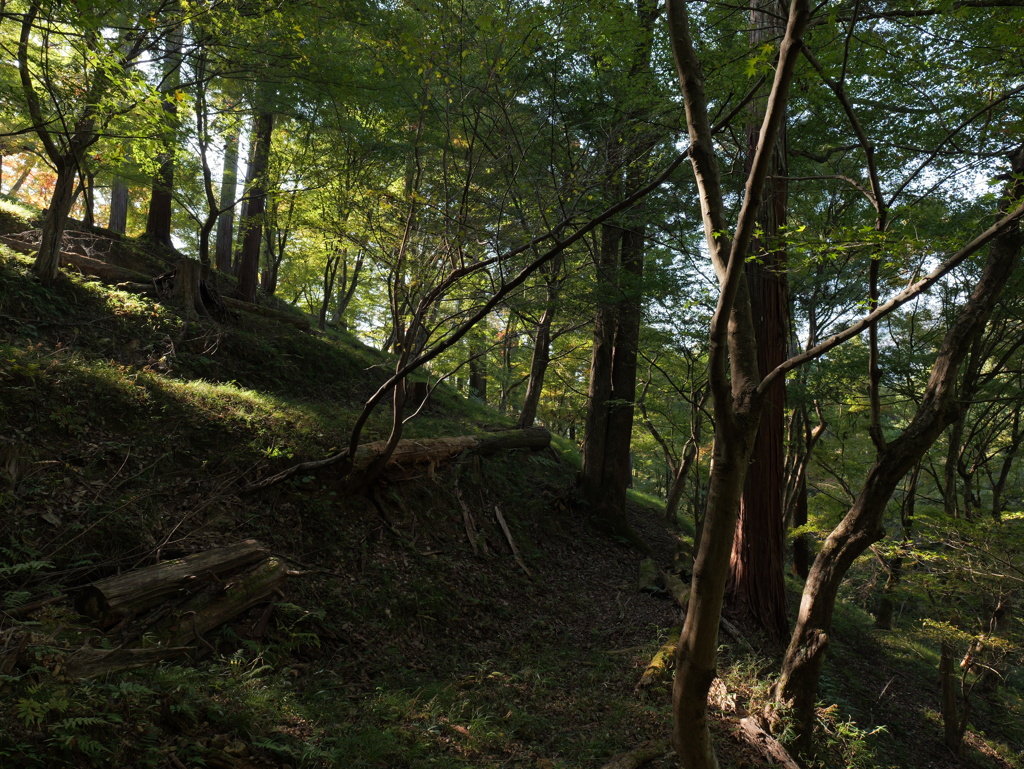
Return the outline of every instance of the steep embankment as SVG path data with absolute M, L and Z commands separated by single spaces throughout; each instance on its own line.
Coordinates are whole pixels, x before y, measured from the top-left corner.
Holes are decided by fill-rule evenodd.
M 642 665 L 678 618 L 672 602 L 635 591 L 639 553 L 593 534 L 564 503 L 574 471 L 559 449 L 472 458 L 379 487 L 371 497 L 348 495 L 329 472 L 303 476 L 257 493 L 243 494 L 243 484 L 294 462 L 324 456 L 343 440 L 357 408 L 378 383 L 384 358 L 349 337 L 311 334 L 253 313 L 233 312 L 215 321 L 185 321 L 171 306 L 79 276 L 47 289 L 31 278 L 28 260 L 5 249 L 0 256 L 0 455 L 0 525 L 4 698 L 0 755 L 20 766 L 483 766 L 487 765 L 592 766 L 640 741 L 665 733 L 667 711 L 631 694 Z M 159 608 L 99 629 L 76 615 L 70 599 L 83 584 L 134 568 L 253 537 L 292 570 L 282 592 L 194 644 L 190 658 L 85 681 L 64 675 L 71 655 L 83 646 L 140 646 L 160 628 Z M 503 427 L 501 417 L 439 389 L 427 414 L 411 426 L 410 435 L 454 434 Z M 671 563 L 674 544 L 649 509 L 635 509 L 635 524 L 663 563 Z M 370 425 L 368 440 L 383 435 L 384 419 Z

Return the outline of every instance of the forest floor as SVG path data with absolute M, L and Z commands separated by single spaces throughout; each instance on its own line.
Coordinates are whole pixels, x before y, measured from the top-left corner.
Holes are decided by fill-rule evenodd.
M 642 695 L 634 690 L 647 664 L 682 621 L 671 597 L 638 590 L 639 563 L 648 556 L 673 571 L 693 532 L 669 529 L 657 504 L 636 494 L 627 512 L 649 554 L 595 532 L 572 501 L 575 449 L 560 440 L 544 451 L 476 457 L 381 485 L 371 497 L 348 495 L 329 472 L 312 474 L 248 495 L 244 484 L 300 460 L 324 457 L 341 441 L 358 406 L 375 387 L 387 360 L 345 335 L 308 333 L 243 311 L 218 320 L 184 321 L 167 305 L 77 276 L 50 290 L 32 280 L 26 259 L 3 250 L 0 266 L 0 767 L 291 767 L 521 767 L 525 769 L 598 769 L 617 754 L 668 736 L 670 672 Z M 970 731 L 968 757 L 956 760 L 941 744 L 935 650 L 912 633 L 882 633 L 853 603 L 840 606 L 823 693 L 820 767 L 1021 767 L 1020 689 L 975 700 L 987 728 Z M 288 563 L 292 573 L 271 612 L 259 606 L 196 645 L 194 657 L 84 682 L 62 674 L 62 664 L 76 648 L 110 642 L 74 612 L 68 597 L 91 580 L 251 537 Z M 738 638 L 722 633 L 720 678 L 713 684 L 713 727 L 723 767 L 769 766 L 736 726 L 740 716 L 766 702 L 781 651 L 747 628 Z M 425 416 L 410 425 L 410 436 L 454 435 L 508 427 L 504 417 L 441 387 Z M 667 749 L 644 766 L 665 769 L 675 764 Z M 367 441 L 386 434 L 383 414 L 369 425 Z M 146 261 L 136 249 L 133 270 Z M 467 535 L 467 516 L 479 535 Z

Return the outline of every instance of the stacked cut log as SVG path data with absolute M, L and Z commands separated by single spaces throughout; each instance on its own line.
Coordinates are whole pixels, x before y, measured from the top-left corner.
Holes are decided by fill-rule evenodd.
M 65 662 L 63 672 L 71 677 L 89 678 L 146 665 L 185 654 L 195 655 L 212 648 L 202 636 L 279 593 L 286 575 L 285 563 L 269 555 L 256 541 L 249 540 L 232 545 L 165 562 L 94 582 L 80 591 L 76 598 L 76 609 L 103 628 L 138 623 L 142 629 L 132 637 L 146 636 L 145 647 L 138 642 L 112 649 L 85 647 L 72 654 Z

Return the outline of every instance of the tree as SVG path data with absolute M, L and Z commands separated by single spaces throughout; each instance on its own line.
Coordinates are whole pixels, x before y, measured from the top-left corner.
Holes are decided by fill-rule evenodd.
M 585 438 L 578 486 L 580 497 L 588 513 L 599 527 L 630 540 L 635 539 L 625 514 L 626 492 L 632 479 L 630 446 L 633 426 L 638 352 L 642 312 L 646 226 L 642 210 L 632 210 L 628 219 L 603 225 L 595 250 L 597 293 Z M 627 119 L 608 130 L 604 154 L 609 162 L 607 189 L 614 195 L 637 183 L 640 163 L 663 136 L 653 135 L 648 125 L 655 113 L 649 100 L 657 93 L 652 66 L 654 24 L 661 12 L 655 3 L 642 2 L 631 8 L 629 50 L 605 54 L 621 59 L 621 72 L 613 73 L 606 87 Z
M 790 358 L 768 372 L 758 372 L 756 346 L 745 271 L 774 145 L 783 121 L 788 94 L 810 15 L 809 4 L 796 0 L 791 5 L 760 133 L 732 237 L 728 237 L 727 215 L 709 117 L 703 66 L 692 36 L 688 8 L 684 2 L 669 2 L 669 28 L 690 134 L 689 154 L 698 186 L 707 249 L 719 280 L 719 299 L 709 332 L 709 380 L 714 402 L 715 429 L 712 470 L 702 533 L 696 558 L 689 607 L 676 654 L 676 672 L 673 690 L 673 740 L 684 767 L 714 767 L 716 762 L 707 725 L 707 691 L 714 677 L 718 627 L 739 500 L 766 392 L 777 378 L 851 339 L 934 284 L 973 253 L 1011 229 L 1024 210 L 1020 205 L 941 263 L 936 269 L 850 326 L 807 351 Z M 836 571 L 845 571 L 836 551 L 825 546 L 812 567 L 799 624 L 790 647 L 789 662 L 799 667 L 802 661 L 821 660 L 814 643 L 824 643 L 820 622 L 827 622 L 835 594 L 819 593 L 828 616 L 816 616 L 811 625 L 820 635 L 802 635 L 809 599 L 823 574 L 828 574 L 828 585 L 837 588 Z M 946 406 L 947 389 L 955 379 L 960 347 L 943 352 L 934 376 L 939 410 L 921 426 L 921 440 L 926 448 Z M 974 335 L 990 309 L 995 283 L 986 281 L 977 302 L 968 308 L 955 338 Z M 910 467 L 894 454 L 878 470 L 897 482 Z M 846 528 L 851 548 L 866 544 L 871 534 Z M 801 706 L 809 701 L 812 716 L 814 697 L 800 689 Z M 883 490 L 869 483 L 869 495 Z
M 133 111 L 150 93 L 143 77 L 130 66 L 163 31 L 148 20 L 167 16 L 162 3 L 146 6 L 109 2 L 89 13 L 79 13 L 60 4 L 45 5 L 32 1 L 22 17 L 17 53 L 22 94 L 32 130 L 38 135 L 56 175 L 52 196 L 42 224 L 42 239 L 33 270 L 46 284 L 58 279 L 62 236 L 74 199 L 76 181 L 84 166 L 86 153 L 112 121 Z M 104 34 L 112 23 L 117 28 L 117 34 Z M 44 100 L 37 89 L 44 91 Z
M 727 590 L 729 599 L 749 612 L 774 640 L 783 640 L 788 633 L 784 571 L 784 474 L 786 389 L 784 380 L 777 379 L 767 392 L 741 499 L 731 558 Z M 787 358 L 789 342 L 789 299 L 785 235 L 788 195 L 785 118 L 771 150 L 771 163 L 757 223 L 758 232 L 751 243 L 752 260 L 745 269 L 758 354 L 757 371 L 771 371 Z M 751 0 L 750 46 L 754 50 L 772 44 L 784 34 L 785 7 L 782 2 Z M 747 166 L 753 162 L 759 143 L 760 127 L 756 121 L 762 106 L 757 99 L 750 105 L 755 120 L 748 129 Z

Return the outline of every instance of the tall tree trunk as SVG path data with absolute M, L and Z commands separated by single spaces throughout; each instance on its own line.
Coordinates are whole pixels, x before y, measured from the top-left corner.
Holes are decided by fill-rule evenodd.
M 966 752 L 963 739 L 966 728 L 967 718 L 960 713 L 957 680 L 954 670 L 954 656 L 951 642 L 943 641 L 941 645 L 939 670 L 941 695 L 941 708 L 944 731 L 944 741 L 947 747 L 959 758 L 963 758 Z
M 593 342 L 581 471 L 579 481 L 580 498 L 595 521 L 608 520 L 609 524 L 615 517 L 606 495 L 604 471 L 608 437 L 609 403 L 613 397 L 614 350 L 616 330 L 615 306 L 611 298 L 617 282 L 618 264 L 623 232 L 618 226 L 604 225 L 601 230 L 597 269 L 598 298 L 593 329 Z
M 334 286 L 340 263 L 342 259 L 342 254 L 335 254 L 329 254 L 325 267 L 323 275 L 322 290 L 322 299 L 318 314 L 318 327 L 321 332 L 326 330 L 328 308 L 334 294 Z
M 169 248 L 173 246 L 171 233 L 172 225 L 174 178 L 175 133 L 177 126 L 177 103 L 174 96 L 180 81 L 180 71 L 182 38 L 180 30 L 171 30 L 167 36 L 164 54 L 163 86 L 161 90 L 166 136 L 160 158 L 160 167 L 153 181 L 145 237 L 151 241 Z
M 349 329 L 346 317 L 348 309 L 352 301 L 359 283 L 360 275 L 364 261 L 364 254 L 362 249 L 358 250 L 355 259 L 355 263 L 350 268 L 348 257 L 348 248 L 342 250 L 343 259 L 341 269 L 341 278 L 337 284 L 337 295 L 331 320 L 332 324 L 343 330 Z
M 611 402 L 608 406 L 603 471 L 605 497 L 598 507 L 599 521 L 613 533 L 629 537 L 633 536 L 625 514 L 627 490 L 632 485 L 631 442 L 635 408 L 638 347 L 642 312 L 642 280 L 645 246 L 645 232 L 642 226 L 627 228 L 622 234 L 621 241 L 619 281 L 620 298 L 617 306 L 613 356 Z
M 248 203 L 246 212 L 239 226 L 244 235 L 238 270 L 239 286 L 239 298 L 248 302 L 255 302 L 259 278 L 260 255 L 262 243 L 262 226 L 266 202 L 267 182 L 266 175 L 268 170 L 274 118 L 271 112 L 261 112 L 255 118 L 253 128 L 253 157 L 246 182 Z
M 713 453 L 713 470 L 708 491 L 700 539 L 694 563 L 689 605 L 675 657 L 675 674 L 673 688 L 673 743 L 685 769 L 718 769 L 709 729 L 707 699 L 710 686 L 717 673 L 718 631 L 732 546 L 730 539 L 721 534 L 733 531 L 737 517 L 743 480 L 753 446 L 758 420 L 756 412 L 732 420 L 729 407 L 721 404 L 716 392 L 715 405 L 715 433 Z
M 810 425 L 805 404 L 799 404 L 793 411 L 788 444 L 786 483 L 786 490 L 784 498 L 784 519 L 795 529 L 802 527 L 808 523 L 807 472 L 813 448 L 826 430 L 827 424 L 816 400 L 815 407 L 819 423 L 812 429 Z M 793 570 L 802 579 L 807 580 L 810 564 L 810 538 L 806 533 L 793 537 Z
M 232 270 L 232 256 L 234 241 L 234 211 L 237 189 L 237 169 L 239 157 L 239 127 L 233 124 L 225 138 L 224 158 L 219 201 L 220 214 L 217 220 L 215 247 L 215 262 L 218 271 L 229 274 Z
M 551 328 L 553 321 L 557 296 L 557 290 L 549 283 L 546 289 L 545 308 L 538 323 L 535 336 L 528 383 L 523 405 L 517 423 L 519 430 L 532 427 L 536 419 L 545 376 L 550 360 Z
M 486 359 L 486 346 L 481 340 L 475 339 L 470 343 L 469 374 L 468 384 L 470 396 L 478 399 L 482 402 L 487 403 L 487 391 L 488 381 Z
M 1010 443 L 1006 448 L 997 481 L 992 486 L 991 514 L 994 520 L 1001 521 L 1003 508 L 1003 495 L 1012 466 L 1021 444 L 1024 439 L 1024 433 L 1021 429 L 1020 406 L 1015 403 L 1013 416 Z
M 129 198 L 129 188 L 126 181 L 121 176 L 115 176 L 112 183 L 109 211 L 108 229 L 121 234 L 126 233 Z
M 966 417 L 966 412 L 949 429 L 944 476 L 943 494 L 944 510 L 947 517 L 958 518 L 962 508 L 959 504 L 959 495 L 957 481 L 957 467 L 960 462 Z
M 750 614 L 774 641 L 788 636 L 784 574 L 785 547 L 783 502 L 785 410 L 785 380 L 779 377 L 769 388 L 744 486 L 730 564 L 730 574 L 727 590 L 729 600 Z M 786 223 L 788 196 L 786 173 L 785 123 L 779 129 L 758 218 L 761 235 L 751 243 L 751 253 L 757 257 L 748 264 L 746 274 L 757 341 L 758 370 L 766 374 L 788 358 L 789 304 L 786 249 L 779 235 Z M 776 0 L 751 0 L 751 48 L 755 50 L 782 37 L 786 15 L 785 8 Z M 749 171 L 760 140 L 760 126 L 755 122 L 748 131 L 747 167 Z M 763 99 L 752 102 L 754 119 L 763 113 Z
M 95 173 L 88 171 L 83 171 L 81 180 L 82 184 L 83 206 L 82 222 L 84 226 L 91 228 L 95 225 Z
M 971 296 L 950 325 L 936 357 L 925 393 L 912 420 L 898 438 L 879 447 L 876 459 L 855 502 L 838 526 L 830 533 L 815 560 L 804 589 L 799 615 L 783 664 L 782 674 L 775 690 L 777 701 L 791 706 L 797 733 L 796 746 L 801 752 L 810 753 L 819 680 L 829 640 L 833 610 L 841 582 L 855 559 L 883 535 L 882 518 L 895 487 L 944 431 L 962 415 L 957 386 L 963 364 L 977 338 L 982 333 L 995 304 L 1013 272 L 1020 255 L 1022 240 L 1018 222 L 1014 224 L 991 241 L 989 258 Z M 1009 201 L 1019 199 L 1024 183 L 1014 181 L 1009 184 L 1000 206 L 1000 214 L 1008 210 Z M 1013 156 L 1013 170 L 1016 175 L 1024 171 L 1024 147 Z

